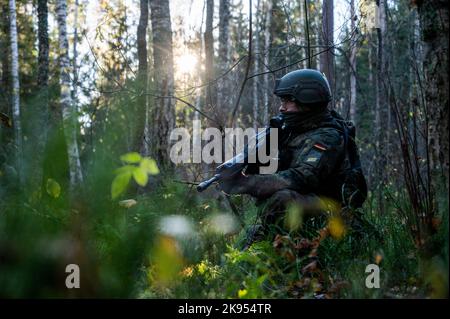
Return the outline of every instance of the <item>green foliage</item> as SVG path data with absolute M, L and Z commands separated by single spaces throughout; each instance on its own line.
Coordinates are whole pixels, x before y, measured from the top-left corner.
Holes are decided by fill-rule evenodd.
M 61 188 L 59 184 L 53 179 L 49 178 L 47 181 L 46 186 L 46 190 L 49 195 L 55 198 L 58 198 L 61 192 Z
M 150 158 L 142 158 L 139 154 L 135 152 L 131 152 L 123 155 L 119 158 L 124 162 L 129 164 L 123 166 L 116 170 L 116 176 L 112 182 L 111 187 L 111 195 L 112 199 L 115 199 L 125 191 L 130 181 L 131 177 L 133 177 L 136 183 L 141 186 L 146 186 L 148 181 L 148 174 L 155 175 L 159 173 L 159 170 L 154 160 Z M 129 165 L 131 164 L 138 164 L 136 165 Z
M 381 216 L 370 209 L 369 203 L 365 208 L 362 219 L 364 225 L 363 232 L 356 228 L 347 230 L 342 238 L 333 237 L 329 230 L 332 225 L 328 223 L 328 233 L 319 232 L 326 223 L 311 224 L 303 229 L 303 237 L 281 236 L 277 237 L 274 242 L 263 241 L 252 245 L 250 249 L 241 252 L 237 247 L 245 233 L 243 229 L 238 236 L 223 238 L 201 237 L 205 244 L 199 262 L 186 261 L 180 266 L 178 275 L 168 285 L 159 285 L 152 281 L 140 282 L 141 289 L 137 296 L 145 298 L 163 297 L 176 298 L 390 298 L 423 297 L 434 291 L 434 296 L 445 296 L 445 286 L 439 283 L 448 279 L 442 270 L 446 267 L 438 263 L 428 265 L 425 273 L 421 272 L 420 259 L 412 238 L 403 224 L 399 223 L 395 207 L 392 202 L 387 215 Z M 368 264 L 378 264 L 381 272 L 381 289 L 369 289 L 365 287 L 366 274 L 365 269 Z M 215 261 L 208 257 L 208 249 L 213 246 L 221 248 L 220 258 Z M 246 218 L 247 225 L 254 221 L 254 212 L 249 212 Z M 251 204 L 243 209 L 251 209 Z M 214 243 L 208 245 L 207 240 Z

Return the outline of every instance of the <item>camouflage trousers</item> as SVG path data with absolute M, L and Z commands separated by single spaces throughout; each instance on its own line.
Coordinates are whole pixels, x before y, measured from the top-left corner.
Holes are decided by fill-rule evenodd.
M 244 249 L 248 248 L 253 242 L 265 239 L 272 240 L 276 233 L 284 233 L 288 232 L 294 228 L 291 223 L 300 223 L 309 218 L 325 214 L 324 206 L 320 197 L 315 194 L 301 194 L 295 191 L 285 189 L 276 192 L 270 197 L 264 200 L 257 201 L 258 213 L 259 219 L 261 220 L 260 224 L 254 225 L 247 231 L 247 237 Z M 292 221 L 290 217 L 291 213 L 297 214 L 301 216 L 292 216 L 297 220 Z

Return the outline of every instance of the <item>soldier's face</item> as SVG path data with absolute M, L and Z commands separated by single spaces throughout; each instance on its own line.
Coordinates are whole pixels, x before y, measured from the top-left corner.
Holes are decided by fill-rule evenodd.
M 291 99 L 282 97 L 281 99 L 280 97 L 281 104 L 279 108 L 279 112 L 281 113 L 290 112 L 299 112 L 299 109 L 296 103 L 293 101 Z

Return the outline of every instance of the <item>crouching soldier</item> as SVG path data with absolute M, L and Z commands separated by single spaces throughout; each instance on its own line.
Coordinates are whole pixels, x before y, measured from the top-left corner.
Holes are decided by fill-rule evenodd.
M 362 206 L 367 194 L 366 184 L 361 168 L 357 149 L 354 138 L 356 133 L 351 123 L 343 120 L 336 112 L 328 110 L 327 106 L 331 99 L 331 91 L 327 80 L 318 70 L 303 69 L 288 73 L 277 81 L 274 92 L 281 100 L 279 111 L 284 124 L 279 132 L 278 155 L 278 171 L 274 174 L 238 174 L 234 177 L 220 182 L 219 186 L 226 194 L 249 194 L 257 199 L 257 204 L 260 208 L 259 215 L 262 224 L 250 230 L 245 248 L 255 241 L 267 238 L 268 234 L 275 235 L 271 228 L 285 227 L 284 218 L 288 209 L 295 204 L 301 209 L 303 219 L 323 213 L 326 209 L 324 203 L 336 202 L 339 206 L 339 211 L 349 211 Z M 349 216 L 346 221 L 352 218 Z

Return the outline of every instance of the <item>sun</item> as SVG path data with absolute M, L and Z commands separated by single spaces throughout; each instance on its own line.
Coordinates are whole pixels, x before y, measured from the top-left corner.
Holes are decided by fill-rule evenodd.
M 184 75 L 192 75 L 195 73 L 198 66 L 198 59 L 195 55 L 188 53 L 186 53 L 176 58 L 175 62 L 176 68 L 177 73 Z

